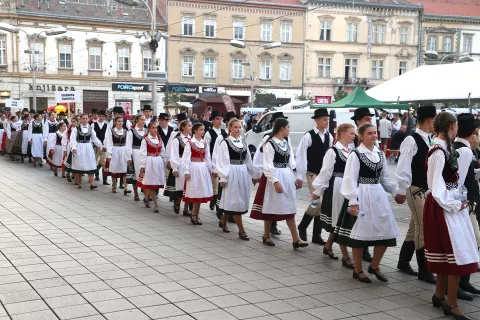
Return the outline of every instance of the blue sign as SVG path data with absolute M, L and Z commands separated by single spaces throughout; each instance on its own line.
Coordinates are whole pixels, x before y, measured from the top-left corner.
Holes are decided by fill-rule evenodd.
M 183 93 L 190 93 L 195 94 L 199 93 L 199 86 L 178 85 L 177 85 L 169 85 L 168 88 L 169 91 Z

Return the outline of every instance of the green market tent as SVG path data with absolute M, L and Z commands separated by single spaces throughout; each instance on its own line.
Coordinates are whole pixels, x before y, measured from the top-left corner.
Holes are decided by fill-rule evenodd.
M 309 107 L 314 108 L 352 108 L 367 107 L 371 108 L 394 109 L 400 109 L 409 110 L 409 104 L 396 104 L 384 103 L 375 99 L 371 97 L 364 91 L 358 86 L 357 86 L 352 93 L 351 93 L 346 97 L 338 101 L 334 102 L 330 104 L 313 104 Z

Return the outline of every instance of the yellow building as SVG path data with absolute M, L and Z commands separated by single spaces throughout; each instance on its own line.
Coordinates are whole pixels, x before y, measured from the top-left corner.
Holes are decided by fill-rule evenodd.
M 302 93 L 302 81 L 305 7 L 299 0 L 245 1 L 215 0 L 211 1 L 197 0 L 195 1 L 168 1 L 168 32 L 171 37 L 168 42 L 168 75 L 169 87 L 186 94 L 193 100 L 201 92 L 211 92 L 226 93 L 245 102 L 250 102 L 251 77 L 254 73 L 254 88 L 263 93 L 272 93 L 284 103 Z M 242 49 L 231 45 L 232 39 L 247 46 Z M 264 46 L 280 41 L 282 46 L 268 49 Z
M 366 88 L 374 86 L 399 75 L 418 66 L 419 31 L 420 17 L 423 7 L 404 0 L 385 2 L 381 0 L 367 2 L 361 1 L 347 2 L 340 0 L 308 0 L 305 29 L 305 58 L 304 93 L 316 98 L 317 102 L 323 103 L 333 100 L 334 93 L 340 89 L 350 92 L 355 86 L 360 85 Z

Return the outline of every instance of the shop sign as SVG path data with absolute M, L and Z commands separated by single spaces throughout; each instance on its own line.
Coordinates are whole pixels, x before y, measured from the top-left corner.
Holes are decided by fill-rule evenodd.
M 20 109 L 24 108 L 24 101 L 22 100 L 20 100 L 6 99 L 5 102 L 6 107 L 14 108 L 16 109 Z
M 61 92 L 55 92 L 56 103 L 69 103 L 82 102 L 81 97 L 81 92 L 79 91 L 65 91 Z
M 50 92 L 59 91 L 75 91 L 75 88 L 71 86 L 67 86 L 51 85 L 36 85 L 36 91 Z M 29 90 L 33 90 L 33 85 L 31 84 L 29 84 Z
M 169 85 L 168 87 L 169 91 L 183 93 L 193 93 L 195 94 L 199 92 L 199 87 L 197 86 L 193 86 L 181 85 L 175 86 L 177 85 L 171 86 Z
M 202 87 L 202 92 L 215 93 L 217 93 L 217 88 L 215 87 Z
M 315 96 L 315 103 L 318 104 L 331 104 L 332 98 L 331 96 Z
M 115 91 L 119 91 L 140 92 L 147 92 L 151 91 L 151 85 L 147 84 L 129 83 L 112 83 L 112 90 Z

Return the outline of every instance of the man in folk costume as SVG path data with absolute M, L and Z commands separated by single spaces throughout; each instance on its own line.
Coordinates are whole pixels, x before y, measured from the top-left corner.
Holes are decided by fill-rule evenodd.
M 101 167 L 102 170 L 103 185 L 110 185 L 107 181 L 108 175 L 105 171 L 105 165 L 107 156 L 107 152 L 102 150 L 102 148 L 94 148 L 96 161 L 97 161 L 97 169 L 95 173 L 95 180 L 99 182 L 99 171 Z M 105 135 L 107 130 L 108 126 L 107 122 L 105 120 L 106 116 L 105 111 L 101 110 L 98 113 L 98 117 L 97 121 L 92 124 L 92 128 L 95 132 L 98 139 L 104 144 Z
M 142 112 L 145 117 L 145 127 L 148 128 L 148 126 L 152 119 L 152 111 L 151 105 L 147 105 L 147 104 L 142 107 Z
M 90 125 L 93 125 L 93 123 L 97 122 L 99 118 L 98 110 L 94 108 L 92 109 L 91 120 L 89 122 Z
M 365 107 L 363 107 L 355 109 L 353 118 L 352 116 L 350 120 L 353 120 L 358 129 L 362 124 L 367 123 L 372 124 L 372 117 L 375 115 L 371 113 L 369 108 Z M 362 259 L 367 262 L 372 262 L 372 257 L 369 251 L 367 246 L 366 248 L 364 248 Z M 360 144 L 357 133 L 356 135 L 355 133 L 354 146 L 352 147 L 357 148 Z M 377 140 L 376 145 L 378 147 L 378 141 Z
M 61 111 L 58 115 L 58 122 L 64 122 L 67 126 L 68 128 L 69 123 L 68 118 L 67 120 L 65 112 Z
M 473 115 L 468 113 L 464 113 L 457 116 L 458 129 L 456 138 L 453 144 L 454 149 L 458 152 L 460 157 L 458 159 L 459 178 L 458 182 L 459 186 L 463 184 L 467 189 L 467 196 L 469 203 L 468 209 L 475 233 L 478 234 L 478 224 L 476 212 L 478 211 L 480 204 L 480 190 L 475 171 L 478 164 L 478 160 L 472 150 L 476 150 L 479 146 L 478 131 L 478 125 Z M 472 301 L 474 297 L 468 293 L 477 295 L 480 294 L 480 290 L 474 287 L 470 282 L 470 275 L 464 275 L 460 279 L 459 289 L 457 295 L 457 299 Z
M 302 186 L 304 177 L 306 177 L 310 193 L 312 193 L 316 190 L 312 187 L 312 183 L 320 172 L 325 154 L 332 145 L 334 139 L 328 130 L 329 118 L 329 114 L 327 109 L 321 108 L 315 110 L 314 116 L 312 116 L 316 124 L 315 128 L 309 131 L 303 136 L 297 149 L 296 159 L 297 173 L 297 185 Z M 312 243 L 326 245 L 321 236 L 320 206 L 314 207 L 311 204 L 307 209 L 298 228 L 300 237 L 303 241 L 307 241 L 307 229 L 311 221 L 314 220 Z
M 418 127 L 412 135 L 405 138 L 400 147 L 400 155 L 396 171 L 396 175 L 399 187 L 399 191 L 395 200 L 399 203 L 404 203 L 406 199 L 411 212 L 410 225 L 400 252 L 397 268 L 404 273 L 412 275 L 417 275 L 419 280 L 434 284 L 436 283 L 435 276 L 427 271 L 425 261 L 423 221 L 423 209 L 428 189 L 427 178 L 427 173 L 424 169 L 424 164 L 432 141 L 429 135 L 433 130 L 433 124 L 437 109 L 433 106 L 421 106 L 417 111 Z M 410 262 L 414 253 L 416 253 L 418 268 L 418 273 L 411 269 Z
M 121 116 L 119 117 L 123 117 L 124 115 L 124 111 L 122 107 L 114 107 L 112 111 L 113 115 L 112 119 L 113 120 L 108 123 L 108 130 L 110 130 L 114 127 L 114 123 L 113 123 L 115 118 Z M 131 122 L 128 120 L 124 119 L 123 125 L 123 129 L 128 130 L 130 130 L 132 126 Z
M 160 113 L 158 117 L 158 120 L 159 124 L 157 130 L 157 131 L 160 136 L 162 140 L 164 145 L 164 149 L 167 150 L 167 147 L 173 132 L 175 131 L 173 127 L 169 125 L 169 122 L 170 118 L 168 113 Z M 165 170 L 165 181 L 167 181 L 169 173 L 169 170 Z M 167 160 L 169 155 L 167 153 Z M 173 201 L 172 197 L 171 199 L 170 197 L 171 201 Z
M 218 111 L 216 110 L 211 113 L 211 115 L 209 119 L 212 124 L 211 128 L 205 133 L 204 139 L 206 144 L 210 146 L 210 153 L 212 161 L 213 170 L 212 171 L 212 184 L 214 196 L 214 200 L 210 201 L 210 210 L 214 210 L 217 201 L 218 195 L 218 187 L 219 181 L 217 172 L 216 167 L 216 154 L 214 158 L 214 148 L 216 144 L 217 138 L 222 137 L 224 140 L 228 135 L 226 130 L 221 129 L 222 119 L 223 121 L 223 115 Z

